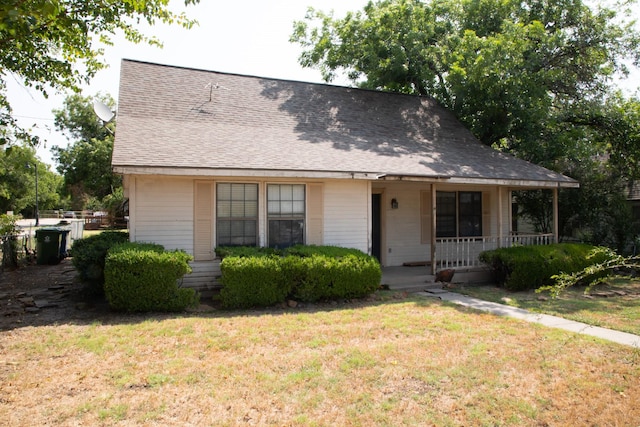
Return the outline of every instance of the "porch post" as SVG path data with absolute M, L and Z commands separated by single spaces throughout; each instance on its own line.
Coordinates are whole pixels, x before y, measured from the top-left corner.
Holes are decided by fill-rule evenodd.
M 436 228 L 437 224 L 436 215 L 436 185 L 434 182 L 431 186 L 431 204 L 432 208 L 431 219 L 431 249 L 430 253 L 431 265 L 431 274 L 434 275 L 436 274 Z
M 503 246 L 503 213 L 502 209 L 503 201 L 501 187 L 499 186 L 497 187 L 498 199 L 498 242 L 497 247 L 499 248 Z
M 553 224 L 554 230 L 554 243 L 558 243 L 559 239 L 559 224 L 558 191 L 558 187 L 553 188 L 553 216 L 554 226 Z

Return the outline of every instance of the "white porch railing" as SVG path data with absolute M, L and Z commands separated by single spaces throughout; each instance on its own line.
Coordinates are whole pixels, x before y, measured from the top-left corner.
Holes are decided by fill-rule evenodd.
M 480 253 L 486 250 L 491 250 L 500 247 L 510 247 L 516 245 L 526 246 L 527 245 L 543 245 L 550 244 L 555 242 L 554 234 L 515 234 L 501 237 L 495 236 L 469 237 L 451 238 L 440 238 L 436 239 L 436 270 L 475 267 L 481 265 L 478 257 Z

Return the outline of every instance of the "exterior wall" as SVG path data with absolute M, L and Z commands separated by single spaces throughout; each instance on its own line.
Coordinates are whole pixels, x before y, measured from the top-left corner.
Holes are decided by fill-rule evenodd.
M 130 231 L 132 240 L 140 242 L 150 242 L 159 243 L 169 250 L 180 249 L 193 255 L 193 242 L 194 222 L 193 209 L 194 185 L 192 179 L 154 176 L 139 176 L 129 179 L 135 181 L 129 183 L 130 213 Z
M 371 254 L 372 217 L 371 212 L 371 193 L 381 193 L 381 261 L 384 266 L 398 266 L 405 263 L 428 262 L 431 256 L 431 213 L 430 196 L 432 191 L 479 191 L 483 193 L 483 236 L 508 236 L 510 231 L 510 204 L 509 189 L 495 186 L 466 186 L 437 183 L 398 181 L 371 182 L 364 180 L 304 180 L 269 178 L 222 177 L 210 181 L 215 187 L 215 182 L 253 182 L 259 185 L 259 241 L 261 245 L 267 244 L 265 192 L 266 184 L 279 182 L 311 184 L 307 186 L 308 198 L 312 197 L 309 189 L 314 186 L 313 204 L 307 198 L 307 233 L 315 232 L 312 243 L 352 247 Z M 195 191 L 196 183 L 203 180 L 193 177 L 175 177 L 138 175 L 125 177 L 126 189 L 130 202 L 130 230 L 132 240 L 160 243 L 168 249 L 180 249 L 194 255 Z M 217 284 L 210 276 L 219 276 L 219 260 L 201 260 L 192 279 L 207 289 Z M 213 245 L 215 248 L 215 214 L 212 219 L 213 233 Z M 211 212 L 215 212 L 215 190 L 213 191 Z M 397 199 L 398 209 L 392 209 L 391 199 Z M 311 216 L 320 226 L 312 225 Z M 187 285 L 191 279 L 184 279 Z
M 127 178 L 128 185 L 127 192 L 130 199 L 130 229 L 132 240 L 155 242 L 163 245 L 168 249 L 181 249 L 193 255 L 194 211 L 194 178 L 182 177 L 138 176 Z M 367 181 L 353 180 L 326 181 L 322 187 L 324 204 L 323 209 L 324 220 L 322 234 L 323 244 L 353 247 L 367 252 L 369 248 L 369 189 Z M 259 184 L 260 199 L 259 240 L 262 245 L 266 243 L 266 212 L 264 196 L 264 189 L 267 183 L 278 182 L 309 183 L 305 181 L 281 180 L 254 180 L 234 177 L 227 179 L 222 178 L 212 182 L 255 182 Z
M 326 181 L 324 187 L 324 244 L 355 248 L 369 254 L 370 246 L 370 199 L 369 182 L 360 180 L 342 180 L 340 181 Z
M 372 192 L 382 194 L 382 251 L 381 261 L 384 266 L 399 266 L 405 263 L 418 263 L 429 262 L 431 258 L 431 212 L 424 214 L 425 206 L 421 206 L 421 194 L 425 192 L 427 197 L 431 194 L 432 188 L 436 191 L 478 191 L 483 193 L 483 236 L 498 236 L 500 227 L 503 236 L 508 236 L 510 224 L 510 202 L 508 189 L 495 186 L 468 186 L 444 184 L 437 183 L 433 184 L 421 182 L 380 182 L 372 184 Z M 396 199 L 398 203 L 398 209 L 391 209 L 391 199 Z M 426 209 L 431 210 L 430 200 Z
M 381 206 L 383 220 L 382 231 L 382 263 L 386 266 L 397 266 L 407 262 L 426 262 L 430 257 L 430 244 L 422 241 L 421 208 L 420 204 L 422 191 L 431 192 L 431 185 L 427 183 L 407 182 L 397 183 L 389 183 L 383 186 L 378 185 L 374 186 L 374 191 L 382 191 L 383 196 Z M 396 199 L 398 203 L 398 209 L 391 209 L 391 199 Z

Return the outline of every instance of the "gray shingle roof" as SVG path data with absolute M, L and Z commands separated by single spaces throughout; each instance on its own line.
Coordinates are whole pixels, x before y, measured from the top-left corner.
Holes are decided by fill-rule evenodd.
M 129 168 L 166 168 L 223 170 L 250 170 L 273 171 L 303 171 L 371 173 L 376 175 L 547 182 L 574 186 L 575 180 L 496 151 L 483 145 L 450 113 L 430 98 L 325 85 L 252 77 L 125 60 L 122 64 L 116 137 L 112 163 L 116 170 L 125 171 Z

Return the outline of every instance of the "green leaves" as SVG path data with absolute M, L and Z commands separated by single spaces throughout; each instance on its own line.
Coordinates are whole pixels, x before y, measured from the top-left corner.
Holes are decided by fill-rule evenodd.
M 593 98 L 605 93 L 607 80 L 620 66 L 621 58 L 639 58 L 638 31 L 621 22 L 615 11 L 602 8 L 592 10 L 580 1 L 572 0 L 563 1 L 523 2 L 513 0 L 449 1 L 386 0 L 368 4 L 362 12 L 351 13 L 341 20 L 311 8 L 303 22 L 297 22 L 291 40 L 304 48 L 300 60 L 302 66 L 319 68 L 327 81 L 343 71 L 355 84 L 364 87 L 433 96 L 450 109 L 487 145 L 507 142 L 506 147 L 514 148 L 539 136 L 542 122 L 561 108 L 584 97 Z
M 0 6 L 0 65 L 3 74 L 0 80 L 0 124 L 11 128 L 0 130 L 0 145 L 26 138 L 31 144 L 39 141 L 30 138 L 29 133 L 19 127 L 11 117 L 11 108 L 6 96 L 5 77 L 12 76 L 21 81 L 24 85 L 34 87 L 46 96 L 49 89 L 79 91 L 79 85 L 90 80 L 97 72 L 108 66 L 102 59 L 103 50 L 95 45 L 95 39 L 109 43 L 111 36 L 121 31 L 130 42 L 161 45 L 156 38 L 147 36 L 137 29 L 137 23 L 144 21 L 150 24 L 160 22 L 190 28 L 197 22 L 186 17 L 185 13 L 175 14 L 168 9 L 169 0 L 127 0 L 123 1 L 91 0 L 5 0 Z M 199 0 L 186 0 L 185 5 L 196 4 Z

